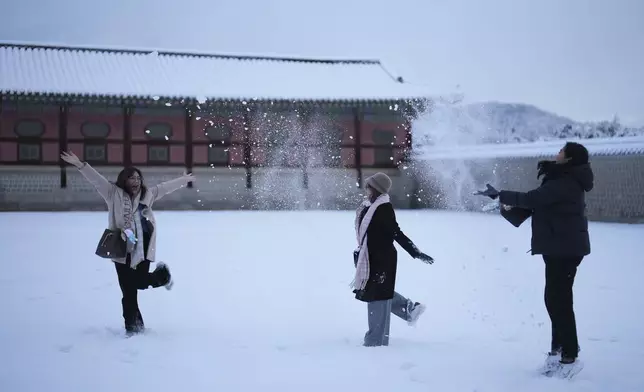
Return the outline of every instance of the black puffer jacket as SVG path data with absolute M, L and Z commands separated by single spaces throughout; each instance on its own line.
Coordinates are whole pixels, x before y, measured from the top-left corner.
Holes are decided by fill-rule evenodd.
M 364 290 L 354 290 L 357 299 L 366 302 L 392 299 L 394 295 L 397 267 L 397 251 L 394 245 L 394 241 L 399 243 L 412 257 L 417 258 L 420 252 L 410 239 L 402 232 L 398 225 L 392 203 L 384 203 L 375 210 L 367 231 L 367 246 L 370 264 L 370 275 Z M 360 223 L 369 209 L 365 208 L 360 214 Z
M 572 256 L 585 256 L 590 254 L 590 243 L 588 229 L 588 222 L 585 212 L 585 193 L 591 191 L 594 185 L 594 174 L 589 164 L 572 166 L 568 164 L 550 165 L 540 187 L 528 192 L 500 191 L 498 200 L 503 204 L 532 210 L 532 254 L 563 257 Z

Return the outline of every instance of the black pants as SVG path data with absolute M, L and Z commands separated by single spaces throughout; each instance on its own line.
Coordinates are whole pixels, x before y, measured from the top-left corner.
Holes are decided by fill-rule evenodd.
M 150 287 L 157 287 L 162 286 L 156 274 L 149 272 L 150 262 L 144 261 L 137 265 L 136 269 L 130 268 L 130 258 L 128 254 L 127 264 L 114 263 L 117 272 L 119 283 L 122 293 L 122 304 L 123 316 L 126 331 L 131 333 L 140 332 L 144 329 L 144 322 L 138 304 L 138 290 L 144 290 Z
M 578 266 L 584 257 L 556 257 L 544 255 L 546 283 L 544 293 L 545 304 L 551 320 L 552 332 L 551 349 L 554 350 L 562 349 L 562 356 L 574 358 L 578 356 L 579 349 L 575 316 L 573 308 L 573 286 Z

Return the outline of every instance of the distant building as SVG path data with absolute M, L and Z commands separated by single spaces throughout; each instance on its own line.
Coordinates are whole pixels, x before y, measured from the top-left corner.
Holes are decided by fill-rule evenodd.
M 268 175 L 287 178 L 309 196 L 297 202 L 312 207 L 324 204 L 335 205 L 347 196 L 333 195 L 328 186 L 357 189 L 367 174 L 376 170 L 395 171 L 407 158 L 411 144 L 410 116 L 423 104 L 426 92 L 404 83 L 400 77 L 393 76 L 376 60 L 286 58 L 103 48 L 65 47 L 0 43 L 0 209 L 35 209 L 99 208 L 101 200 L 86 193 L 86 185 L 77 182 L 76 191 L 67 189 L 78 175 L 59 159 L 60 151 L 70 149 L 112 178 L 125 165 L 139 165 L 157 181 L 175 175 L 184 169 L 210 175 L 214 185 L 199 184 L 202 197 L 193 202 L 188 196 L 170 198 L 165 207 L 252 208 L 257 204 L 257 193 L 271 193 Z M 276 199 L 263 204 L 268 207 L 291 208 L 291 201 L 282 202 Z M 315 189 L 326 191 L 325 197 L 314 197 Z M 234 194 L 223 192 L 224 185 L 235 190 Z

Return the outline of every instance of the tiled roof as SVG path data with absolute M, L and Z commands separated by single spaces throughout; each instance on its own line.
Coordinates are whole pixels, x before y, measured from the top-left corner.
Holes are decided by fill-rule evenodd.
M 420 87 L 403 83 L 393 76 L 376 60 L 358 60 L 308 59 L 247 56 L 99 48 L 37 46 L 0 42 L 0 92 L 15 94 L 49 94 L 92 95 L 116 97 L 149 97 L 211 99 L 363 100 L 383 100 L 425 98 L 430 94 Z
M 573 141 L 583 144 L 588 150 L 590 155 L 644 155 L 644 137 L 640 136 L 622 137 L 578 140 L 566 139 L 527 143 L 489 144 L 466 146 L 452 146 L 446 147 L 434 146 L 417 148 L 416 153 L 419 159 L 427 160 L 472 159 L 517 158 L 526 157 L 531 158 L 554 157 L 567 141 Z

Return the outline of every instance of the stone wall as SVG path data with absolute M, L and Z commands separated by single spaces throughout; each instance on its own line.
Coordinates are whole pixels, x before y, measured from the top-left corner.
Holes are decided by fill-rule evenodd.
M 193 188 L 180 190 L 163 198 L 155 205 L 156 209 L 197 209 L 201 210 L 240 209 L 354 209 L 361 198 L 361 190 L 356 187 L 357 173 L 355 169 L 321 169 L 308 171 L 308 189 L 305 189 L 303 171 L 296 169 L 279 169 L 259 168 L 252 171 L 252 188 L 246 188 L 246 171 L 242 168 L 196 168 L 194 172 L 198 179 Z M 396 208 L 429 208 L 480 211 L 490 199 L 471 194 L 489 182 L 498 188 L 527 191 L 540 185 L 536 175 L 537 158 L 504 158 L 499 159 L 455 160 L 430 160 L 413 163 L 413 169 L 395 170 L 382 170 L 392 177 L 394 183 L 391 198 Z M 105 210 L 104 202 L 89 183 L 74 168 L 68 168 L 68 187 L 60 189 L 60 172 L 58 167 L 0 166 L 0 210 Z M 587 196 L 588 215 L 591 220 L 621 222 L 644 222 L 644 155 L 595 155 L 590 159 L 595 175 L 595 187 Z M 180 176 L 182 168 L 168 168 L 146 167 L 144 173 L 146 183 L 151 185 Z M 119 169 L 112 167 L 97 167 L 107 178 L 114 181 Z M 376 169 L 363 169 L 363 179 L 374 173 Z
M 188 209 L 213 210 L 230 209 L 353 209 L 361 199 L 361 190 L 357 188 L 357 172 L 353 169 L 310 169 L 307 173 L 308 189 L 304 187 L 305 177 L 300 169 L 281 169 L 259 168 L 252 171 L 252 188 L 246 188 L 246 171 L 242 168 L 195 168 L 194 173 L 198 178 L 193 187 L 180 190 L 165 197 L 155 204 L 156 210 L 171 209 L 175 210 Z M 60 188 L 60 171 L 59 167 L 37 166 L 0 166 L 0 210 L 13 210 L 49 211 L 58 210 L 105 210 L 104 202 L 91 185 L 73 168 L 67 167 L 67 188 Z M 411 194 L 416 186 L 414 179 L 395 169 L 383 171 L 392 177 L 394 188 L 391 197 L 397 208 L 408 208 Z M 182 168 L 145 167 L 143 171 L 145 183 L 151 185 L 177 177 L 182 173 Z M 109 181 L 115 181 L 120 168 L 114 167 L 96 167 Z M 363 173 L 364 179 L 377 171 L 365 169 Z
M 487 181 L 499 189 L 526 191 L 539 187 L 540 182 L 536 178 L 538 158 L 517 158 L 462 160 L 429 160 L 417 163 L 415 167 L 415 175 L 418 179 L 417 199 L 415 204 L 416 208 L 438 208 L 457 209 L 474 211 L 478 210 L 491 201 L 487 198 L 471 195 L 474 191 L 484 188 Z M 589 219 L 597 221 L 618 222 L 644 222 L 644 155 L 595 155 L 590 158 L 595 177 L 594 189 L 586 195 L 587 211 Z

